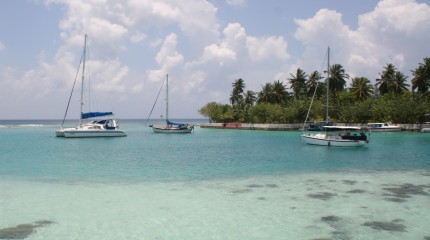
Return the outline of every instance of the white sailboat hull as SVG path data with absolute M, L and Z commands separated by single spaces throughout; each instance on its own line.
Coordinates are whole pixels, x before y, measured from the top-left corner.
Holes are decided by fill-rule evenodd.
M 80 138 L 101 137 L 124 137 L 128 135 L 123 132 L 123 131 L 116 129 L 106 129 L 99 126 L 87 126 L 85 125 L 81 127 L 71 128 L 65 128 L 55 131 L 55 135 L 58 137 L 73 138 Z
M 338 136 L 334 136 L 323 134 L 312 134 L 304 133 L 306 134 L 301 134 L 302 141 L 308 144 L 313 145 L 327 146 L 340 147 L 360 147 L 368 145 L 368 141 L 364 140 L 358 140 L 342 139 L 342 138 Z
M 56 137 L 65 137 L 65 133 L 64 132 L 69 130 L 73 130 L 77 128 L 64 128 L 62 129 L 56 130 Z
M 74 129 L 72 130 L 65 130 L 64 129 L 63 134 L 65 138 L 81 138 L 100 137 L 125 137 L 126 135 L 123 131 L 119 130 L 86 130 Z

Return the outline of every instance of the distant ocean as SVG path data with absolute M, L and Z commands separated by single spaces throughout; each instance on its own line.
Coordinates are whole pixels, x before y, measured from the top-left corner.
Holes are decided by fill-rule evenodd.
M 161 123 L 161 120 L 150 120 L 145 127 L 145 120 L 120 120 L 120 127 L 127 133 L 127 137 L 111 138 L 68 139 L 55 137 L 55 130 L 60 128 L 62 120 L 0 120 L 0 239 L 260 239 L 430 239 L 428 220 L 430 213 L 430 134 L 406 132 L 396 133 L 371 133 L 369 146 L 362 148 L 332 148 L 302 144 L 298 131 L 261 131 L 196 128 L 192 134 L 155 134 L 148 125 Z M 197 124 L 208 123 L 206 119 L 178 120 Z M 78 122 L 69 120 L 64 126 L 74 127 Z

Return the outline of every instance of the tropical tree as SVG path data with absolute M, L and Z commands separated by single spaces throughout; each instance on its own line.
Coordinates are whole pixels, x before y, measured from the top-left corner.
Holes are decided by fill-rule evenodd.
M 357 78 L 353 78 L 352 81 L 351 87 L 349 90 L 353 96 L 356 100 L 364 101 L 365 100 L 373 95 L 374 91 L 372 84 L 371 85 L 370 80 L 364 77 L 359 77 Z
M 290 88 L 294 91 L 293 92 L 294 99 L 301 99 L 305 94 L 307 89 L 306 88 L 307 75 L 306 74 L 302 69 L 298 68 L 295 75 L 291 74 L 291 78 L 288 79 L 291 86 Z
M 285 109 L 281 106 L 277 104 L 265 103 L 261 103 L 254 106 L 251 111 L 252 118 L 252 122 L 257 123 L 284 123 L 286 122 L 284 113 Z
M 232 92 L 230 96 L 230 101 L 232 105 L 234 105 L 240 102 L 243 98 L 243 94 L 245 86 L 244 80 L 240 78 L 236 80 L 234 80 L 236 81 L 232 84 L 233 88 Z
M 256 101 L 257 98 L 255 92 L 254 92 L 250 90 L 249 90 L 245 92 L 244 97 L 244 101 L 247 106 L 253 106 Z
M 243 114 L 245 123 L 246 122 L 251 122 L 252 120 L 250 113 L 250 111 L 254 105 L 255 101 L 256 103 L 257 96 L 256 98 L 256 93 L 250 90 L 249 90 L 245 92 L 244 97 L 244 112 Z
M 258 93 L 258 96 L 257 103 L 271 103 L 272 101 L 273 91 L 273 87 L 271 83 L 266 83 L 266 84 L 262 86 L 262 90 Z
M 376 82 L 375 87 L 379 92 L 380 95 L 383 95 L 389 92 L 391 92 L 392 82 L 393 77 L 395 74 L 397 70 L 396 67 L 392 64 L 390 63 L 385 66 L 383 71 L 380 74 L 380 78 L 376 79 Z
M 414 77 L 411 82 L 412 82 L 412 90 L 417 90 L 417 92 L 422 93 L 427 93 L 430 87 L 430 58 L 426 57 L 425 59 L 424 57 L 424 63 L 420 63 L 418 68 L 412 71 Z
M 232 108 L 230 105 L 226 104 L 222 104 L 214 102 L 210 102 L 197 111 L 204 116 L 209 118 L 211 122 L 220 122 L 231 121 L 233 118 L 233 113 Z
M 321 82 L 318 81 L 323 78 L 321 75 L 318 71 L 313 71 L 310 75 L 309 73 L 308 81 L 307 79 L 306 86 L 308 91 L 307 94 L 310 98 L 311 97 L 314 95 L 315 92 L 315 96 L 318 98 L 322 97 L 325 92 L 325 83 Z M 316 93 L 315 91 L 316 89 Z
M 407 78 L 404 74 L 399 71 L 398 71 L 393 75 L 392 79 L 391 88 L 394 93 L 399 94 L 400 94 L 406 91 L 409 91 L 407 87 L 409 87 L 409 85 L 410 84 L 406 83 Z
M 372 107 L 371 112 L 374 120 L 387 122 L 389 121 L 399 123 L 415 123 L 422 122 L 425 118 L 425 113 L 428 106 L 428 102 L 424 99 L 420 98 L 421 97 L 408 91 L 403 94 L 388 93 L 382 96 L 378 100 Z
M 332 93 L 336 94 L 336 93 L 344 90 L 346 83 L 346 79 L 350 78 L 349 77 L 349 76 L 345 71 L 342 65 L 338 64 L 335 64 L 330 67 L 329 72 L 329 79 L 328 77 L 329 83 L 329 88 Z
M 273 98 L 272 96 L 273 101 L 272 102 L 276 104 L 283 104 L 287 101 L 289 94 L 286 89 L 286 85 L 285 87 L 284 84 L 278 80 L 272 84 L 272 92 Z

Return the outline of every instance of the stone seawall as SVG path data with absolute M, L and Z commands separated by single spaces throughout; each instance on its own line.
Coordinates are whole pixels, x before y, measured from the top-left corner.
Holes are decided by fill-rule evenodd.
M 256 130 L 277 131 L 295 131 L 300 130 L 303 126 L 303 124 L 265 124 L 243 123 L 206 123 L 199 126 L 202 128 L 207 128 L 228 129 L 251 130 Z M 430 123 L 424 124 L 393 124 L 398 125 L 402 127 L 403 131 L 414 132 L 419 132 L 423 128 L 430 128 Z M 365 127 L 365 124 L 352 124 L 338 123 L 338 125 L 355 126 Z
M 230 129 L 251 130 L 257 130 L 276 131 L 294 131 L 302 128 L 304 124 L 264 124 L 242 123 L 206 123 L 199 126 L 202 128 L 211 128 L 226 129 Z

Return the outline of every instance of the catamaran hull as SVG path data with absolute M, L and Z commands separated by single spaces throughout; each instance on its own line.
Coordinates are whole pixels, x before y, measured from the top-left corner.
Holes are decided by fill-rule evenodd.
M 154 133 L 191 133 L 193 129 L 193 127 L 182 128 L 180 129 L 170 128 L 156 127 L 152 127 Z
M 315 145 L 325 146 L 342 147 L 362 147 L 367 145 L 369 141 L 362 140 L 358 140 L 338 139 L 322 138 L 313 136 L 305 135 L 301 135 L 302 139 L 302 141 L 308 144 Z
M 62 134 L 63 134 L 65 138 L 82 138 L 101 137 L 125 137 L 126 135 L 123 131 L 119 130 L 64 130 Z M 61 132 L 57 134 L 58 130 L 56 133 L 58 137 L 61 137 Z
M 62 129 L 56 130 L 56 137 L 65 137 L 65 133 L 63 132 L 68 131 L 74 130 L 77 128 L 66 128 Z

